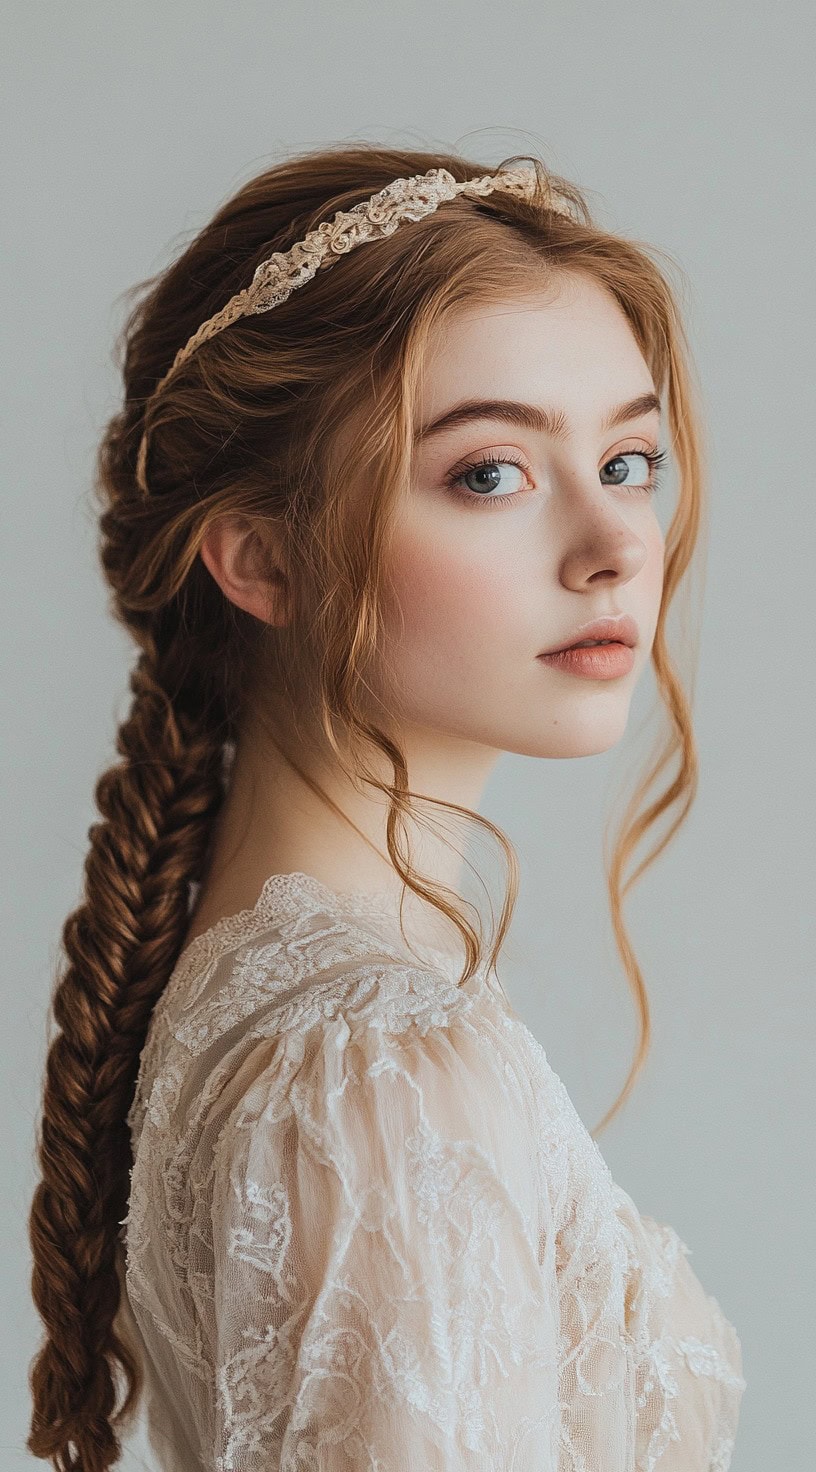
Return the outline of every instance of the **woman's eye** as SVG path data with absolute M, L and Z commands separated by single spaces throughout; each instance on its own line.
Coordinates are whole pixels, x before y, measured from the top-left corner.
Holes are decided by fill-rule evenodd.
M 646 489 L 650 487 L 653 457 L 645 452 L 625 452 L 614 457 L 602 468 L 601 475 L 611 468 L 612 473 L 609 480 L 603 483 L 636 487 Z M 642 462 L 640 466 L 636 464 L 633 470 L 629 465 L 629 461 Z
M 470 464 L 450 478 L 447 484 L 454 488 L 461 486 L 477 498 L 493 500 L 502 499 L 505 494 L 512 496 L 513 493 L 525 488 L 525 474 L 522 466 L 515 461 L 499 459 L 486 459 L 479 462 Z M 493 491 L 499 491 L 503 495 L 493 496 Z

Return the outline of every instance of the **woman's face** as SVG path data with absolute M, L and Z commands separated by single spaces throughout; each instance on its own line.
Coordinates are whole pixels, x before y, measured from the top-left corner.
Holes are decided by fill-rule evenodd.
M 661 599 L 664 543 L 651 489 L 656 474 L 646 455 L 662 448 L 659 410 L 641 404 L 610 428 L 609 421 L 625 404 L 656 392 L 653 380 L 624 314 L 610 294 L 589 278 L 572 272 L 524 303 L 514 301 L 451 318 L 428 358 L 418 418 L 415 469 L 409 493 L 398 503 L 386 607 L 385 654 L 399 701 L 397 716 L 403 734 L 443 737 L 532 756 L 571 757 L 599 753 L 617 742 L 625 729 L 632 692 L 650 653 Z M 588 637 L 580 627 L 602 617 L 628 614 L 637 627 L 635 648 L 611 679 L 546 663 L 540 654 Z M 540 421 L 532 428 L 488 406 L 457 424 L 433 426 L 460 406 L 488 400 L 525 405 Z

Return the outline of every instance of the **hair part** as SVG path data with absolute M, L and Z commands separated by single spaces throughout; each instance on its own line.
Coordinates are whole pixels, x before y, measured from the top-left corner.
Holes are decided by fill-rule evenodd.
M 47 1334 L 31 1369 L 33 1416 L 27 1448 L 62 1472 L 104 1472 L 117 1461 L 142 1388 L 142 1368 L 122 1322 L 123 1233 L 132 1158 L 127 1116 L 153 1009 L 173 969 L 188 927 L 189 886 L 205 877 L 213 828 L 226 792 L 226 761 L 248 719 L 260 719 L 310 787 L 316 785 L 295 758 L 302 738 L 315 728 L 347 775 L 386 796 L 388 856 L 407 887 L 446 914 L 464 938 L 466 981 L 482 957 L 483 940 L 450 890 L 424 879 L 411 862 L 410 828 L 422 801 L 474 822 L 495 839 L 507 863 L 507 887 L 488 955 L 494 969 L 516 904 L 519 869 L 513 846 L 496 824 L 469 809 L 412 792 L 404 752 L 387 719 L 373 720 L 366 672 L 377 651 L 394 500 L 410 482 L 414 413 L 430 338 L 449 313 L 555 285 L 561 272 L 582 271 L 610 290 L 625 314 L 665 403 L 677 469 L 679 500 L 666 536 L 663 596 L 651 655 L 657 687 L 669 720 L 651 766 L 628 805 L 606 870 L 614 932 L 640 1020 L 636 1055 L 622 1092 L 598 1128 L 603 1129 L 629 1095 L 649 1049 L 650 1017 L 645 985 L 622 920 L 622 897 L 680 827 L 695 796 L 698 768 L 689 704 L 667 648 L 666 619 L 698 539 L 703 502 L 700 422 L 683 328 L 671 286 L 646 246 L 612 235 L 594 222 L 580 189 L 533 159 L 540 189 L 532 201 L 498 191 L 478 200 L 461 195 L 425 217 L 335 260 L 271 313 L 242 318 L 198 348 L 154 400 L 152 390 L 195 329 L 247 283 L 265 256 L 288 248 L 322 220 L 363 200 L 395 178 L 444 166 L 460 181 L 492 170 L 456 155 L 362 144 L 303 153 L 259 173 L 228 199 L 167 268 L 138 285 L 118 345 L 125 400 L 104 431 L 97 462 L 100 558 L 114 613 L 137 645 L 130 711 L 115 737 L 119 760 L 98 778 L 81 903 L 63 925 L 65 959 L 51 1005 L 60 1031 L 47 1053 L 39 1150 L 41 1176 L 31 1208 L 32 1292 Z M 291 575 L 292 617 L 281 628 L 252 617 L 227 600 L 197 554 L 213 521 L 228 514 L 250 518 L 274 574 L 273 546 Z M 623 870 L 639 842 L 665 812 L 672 823 L 624 885 Z M 144 428 L 149 428 L 146 498 L 136 484 L 136 457 Z M 643 811 L 646 790 L 676 756 L 678 773 Z M 394 772 L 390 783 L 378 776 L 371 755 Z M 556 199 L 570 207 L 571 219 L 549 208 Z

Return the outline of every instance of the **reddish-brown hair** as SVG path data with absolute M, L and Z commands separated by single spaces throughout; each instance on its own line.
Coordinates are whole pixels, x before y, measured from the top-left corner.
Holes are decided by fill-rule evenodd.
M 121 335 L 124 405 L 107 426 L 98 457 L 100 557 L 114 612 L 136 644 L 131 707 L 116 736 L 119 760 L 98 778 L 81 905 L 66 920 L 62 937 L 66 960 L 52 1000 L 59 1032 L 48 1050 L 39 1149 L 41 1175 L 31 1209 L 32 1291 L 47 1334 L 31 1369 L 33 1419 L 27 1448 L 62 1471 L 103 1472 L 120 1457 L 119 1435 L 136 1409 L 143 1380 L 137 1354 L 117 1321 L 132 1149 L 126 1121 L 151 1014 L 178 957 L 188 926 L 189 885 L 203 880 L 214 822 L 226 793 L 226 760 L 249 713 L 260 712 L 299 770 L 292 731 L 300 719 L 316 720 L 340 762 L 389 795 L 388 854 L 406 885 L 448 915 L 464 937 L 467 978 L 481 956 L 481 939 L 448 891 L 422 878 L 411 864 L 406 824 L 416 809 L 399 740 L 362 713 L 366 662 L 377 647 L 391 508 L 410 475 L 416 389 L 431 334 L 451 311 L 526 293 L 565 270 L 586 272 L 610 291 L 625 314 L 664 402 L 677 474 L 678 502 L 665 539 L 663 598 L 652 649 L 652 665 L 668 721 L 656 756 L 626 809 L 607 871 L 614 932 L 639 1013 L 640 1037 L 626 1085 L 600 1129 L 627 1098 L 647 1054 L 651 1023 L 643 980 L 622 921 L 622 899 L 633 880 L 661 852 L 686 815 L 696 791 L 697 764 L 689 704 L 667 650 L 666 616 L 697 542 L 703 502 L 700 424 L 683 328 L 671 285 L 647 248 L 598 227 L 580 190 L 533 159 L 540 190 L 531 202 L 499 191 L 480 199 L 460 195 L 424 218 L 347 253 L 269 313 L 241 319 L 200 347 L 152 403 L 150 393 L 195 329 L 249 282 L 262 259 L 397 178 L 444 166 L 459 181 L 497 169 L 459 156 L 363 144 L 312 151 L 277 164 L 243 185 L 165 270 L 141 284 Z M 197 554 L 209 527 L 226 513 L 250 517 L 262 541 L 275 528 L 296 595 L 291 620 L 282 628 L 254 618 L 227 600 Z M 513 912 L 519 876 L 512 844 L 490 820 L 457 805 L 440 804 L 493 834 L 508 860 L 508 886 L 489 956 L 494 966 Z M 641 837 L 666 812 L 668 828 L 624 886 L 622 872 Z M 150 431 L 146 498 L 137 487 L 134 468 L 147 410 Z M 393 783 L 382 783 L 365 759 L 371 747 L 393 766 Z M 646 790 L 675 757 L 678 770 L 642 812 Z M 550 208 L 556 198 L 570 207 L 570 219 Z

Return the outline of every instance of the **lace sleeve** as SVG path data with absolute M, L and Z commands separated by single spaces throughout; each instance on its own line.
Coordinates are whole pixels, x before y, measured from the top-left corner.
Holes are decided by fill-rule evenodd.
M 738 1335 L 713 1296 L 707 1293 L 689 1263 L 690 1250 L 671 1226 L 639 1213 L 628 1193 L 616 1185 L 619 1216 L 627 1223 L 633 1258 L 629 1282 L 629 1325 L 636 1351 L 637 1445 L 636 1466 L 661 1472 L 727 1471 L 731 1464 L 742 1396 L 747 1384 L 742 1373 L 742 1348 Z
M 421 1025 L 416 1016 L 398 1030 L 341 1009 L 314 1029 L 287 1033 L 254 1046 L 240 1100 L 223 1125 L 214 1158 L 213 1225 L 217 1406 L 213 1463 L 218 1472 L 319 1468 L 321 1472 L 497 1472 L 556 1472 L 558 1465 L 558 1304 L 550 1226 L 537 1191 L 532 1109 L 509 1035 L 478 1028 L 466 1010 Z

